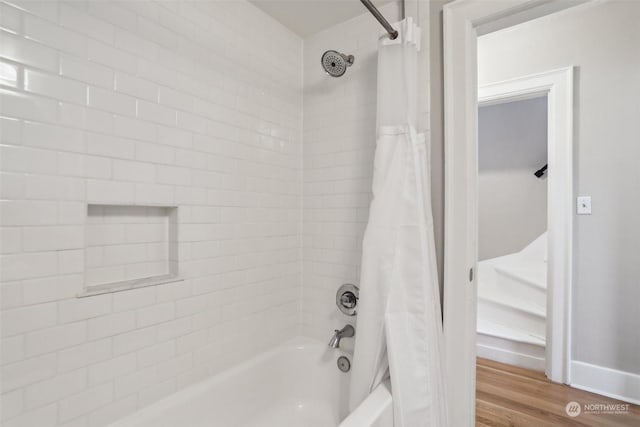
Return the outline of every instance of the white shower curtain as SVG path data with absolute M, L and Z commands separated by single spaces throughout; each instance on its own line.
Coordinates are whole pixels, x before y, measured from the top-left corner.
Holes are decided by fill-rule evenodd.
M 445 393 L 441 314 L 435 255 L 428 166 L 429 162 L 424 136 L 416 133 L 417 61 L 421 30 L 408 18 L 395 26 L 400 33 L 396 41 L 383 36 L 379 41 L 378 62 L 378 86 L 377 139 L 373 183 L 373 199 L 364 238 L 356 339 L 350 391 L 350 405 L 352 410 L 384 379 L 390 376 L 392 390 L 395 427 L 447 427 L 447 410 Z

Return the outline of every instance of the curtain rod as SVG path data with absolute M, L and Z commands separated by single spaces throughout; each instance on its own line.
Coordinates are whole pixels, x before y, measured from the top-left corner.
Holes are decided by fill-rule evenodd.
M 360 0 L 361 2 L 378 21 L 385 29 L 388 32 L 390 39 L 394 40 L 398 37 L 398 33 L 389 23 L 376 7 L 372 4 L 371 0 Z

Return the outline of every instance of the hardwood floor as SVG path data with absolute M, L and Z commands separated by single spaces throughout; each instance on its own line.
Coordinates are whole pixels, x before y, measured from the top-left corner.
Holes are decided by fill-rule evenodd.
M 477 359 L 476 414 L 476 427 L 524 426 L 529 427 L 587 426 L 609 427 L 628 426 L 640 427 L 640 406 L 630 405 L 628 413 L 618 414 L 596 414 L 584 409 L 584 404 L 605 404 L 626 403 L 559 384 L 550 382 L 542 372 L 533 371 L 479 358 Z M 567 404 L 572 401 L 578 402 L 583 409 L 577 417 L 568 416 L 565 409 Z

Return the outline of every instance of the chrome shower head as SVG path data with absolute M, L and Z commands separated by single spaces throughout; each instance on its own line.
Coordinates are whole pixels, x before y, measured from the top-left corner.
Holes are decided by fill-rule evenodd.
M 326 73 L 333 77 L 339 77 L 345 74 L 347 67 L 351 66 L 354 62 L 354 55 L 345 55 L 339 52 L 332 50 L 324 52 L 321 59 L 321 63 Z

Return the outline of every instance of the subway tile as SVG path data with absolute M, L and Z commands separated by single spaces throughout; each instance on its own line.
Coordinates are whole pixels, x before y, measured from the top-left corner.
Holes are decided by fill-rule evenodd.
M 2 376 L 3 380 L 1 386 L 3 392 L 19 389 L 24 387 L 52 377 L 56 375 L 56 358 L 55 353 L 38 357 L 30 358 L 15 363 L 2 366 Z
M 95 87 L 88 87 L 87 104 L 91 107 L 122 115 L 134 116 L 136 113 L 136 102 L 135 98 L 104 89 Z
M 192 323 L 191 318 L 187 317 L 178 319 L 166 322 L 158 326 L 158 341 L 161 342 L 179 337 L 187 334 L 191 332 L 192 328 Z
M 165 107 L 155 103 L 139 100 L 137 107 L 137 118 L 154 122 L 165 125 L 176 125 L 176 111 L 172 109 Z
M 80 152 L 84 151 L 84 139 L 82 131 L 75 129 L 68 128 L 40 123 L 25 121 L 23 127 L 23 143 L 29 146 L 54 150 Z
M 168 29 L 140 16 L 138 19 L 138 30 L 142 37 L 143 37 L 170 49 L 175 49 L 177 46 L 177 38 L 175 34 Z
M 118 293 L 114 293 L 113 308 L 114 312 L 130 310 L 155 304 L 156 298 L 156 287 L 146 287 Z
M 179 110 L 187 111 L 188 112 L 193 110 L 193 96 L 189 94 L 170 88 L 163 86 L 159 88 L 157 101 L 161 104 L 175 108 Z
M 157 177 L 156 181 L 161 184 L 165 184 L 180 185 L 188 186 L 191 182 L 191 174 L 189 170 L 190 169 L 168 166 L 158 165 L 156 169 L 157 173 Z
M 115 127 L 115 120 L 114 116 L 110 113 L 90 108 L 87 108 L 85 112 L 85 119 L 84 128 L 91 131 L 96 132 L 107 134 L 113 134 Z
M 81 415 L 89 413 L 112 402 L 113 394 L 113 386 L 110 384 L 106 384 L 88 389 L 70 397 L 61 400 L 59 404 L 59 416 L 60 422 L 65 422 L 75 418 Z
M 133 330 L 135 327 L 135 314 L 132 310 L 127 312 L 115 313 L 89 319 L 88 324 L 88 339 L 97 339 L 105 337 L 114 336 L 127 331 Z
M 85 216 L 85 205 L 84 201 L 69 201 L 58 199 L 58 224 L 63 225 L 83 225 Z M 66 250 L 58 253 L 61 254 L 71 253 L 73 250 Z M 64 271 L 63 270 L 61 265 L 60 272 Z
M 82 322 L 78 322 L 42 329 L 27 333 L 26 338 L 26 353 L 28 357 L 34 356 L 50 352 L 59 350 L 79 344 L 84 341 L 86 334 L 86 323 Z
M 168 145 L 181 148 L 192 148 L 193 138 L 191 133 L 180 129 L 166 126 L 158 126 L 158 143 L 165 145 Z
M 114 116 L 114 132 L 116 136 L 130 138 L 145 141 L 155 141 L 157 136 L 156 126 L 151 123 L 125 117 L 121 116 Z
M 23 300 L 23 296 L 22 289 L 20 281 L 6 281 L 0 284 L 0 309 L 5 310 L 7 309 L 18 308 L 24 305 Z
M 135 149 L 136 153 L 135 156 L 137 160 L 155 163 L 169 164 L 173 164 L 175 160 L 175 149 L 157 144 L 153 144 L 138 142 Z
M 88 59 L 103 65 L 134 74 L 136 71 L 137 58 L 133 55 L 115 48 L 107 44 L 90 39 L 88 42 Z
M 115 160 L 113 163 L 113 178 L 117 180 L 141 182 L 155 182 L 156 172 L 155 166 L 147 163 L 131 161 Z
M 92 179 L 87 181 L 87 198 L 90 202 L 111 203 L 132 203 L 135 199 L 135 186 L 129 183 Z
M 101 340 L 93 341 L 63 350 L 58 353 L 58 372 L 66 372 L 80 368 L 103 361 L 112 357 L 112 344 L 110 339 L 103 339 Z
M 112 294 L 104 294 L 85 298 L 76 298 L 58 302 L 58 308 L 59 312 L 58 317 L 58 323 L 67 323 L 94 318 L 107 314 L 111 311 Z
M 0 240 L 2 243 L 0 246 L 0 254 L 8 254 L 20 252 L 22 249 L 22 231 L 20 228 L 8 227 L 2 227 L 0 230 Z
M 22 30 L 22 19 L 21 12 L 17 9 L 7 4 L 0 4 L 0 28 L 7 30 L 9 32 L 16 34 L 20 33 Z
M 24 27 L 24 35 L 28 38 L 39 42 L 50 47 L 79 56 L 85 56 L 87 51 L 87 43 L 85 38 L 78 35 L 59 26 L 54 23 L 29 14 L 25 14 L 23 23 Z
M 81 274 L 68 274 L 70 275 L 52 276 L 34 279 L 22 280 L 22 287 L 24 304 L 29 305 L 55 301 L 72 298 L 81 292 L 83 283 L 83 278 Z
M 95 155 L 119 158 L 130 159 L 134 158 L 135 154 L 135 143 L 133 140 L 95 133 L 87 133 L 87 153 Z
M 25 177 L 26 191 L 25 197 L 29 199 L 46 200 L 84 200 L 85 196 L 85 189 L 83 180 L 79 178 L 74 178 L 40 175 L 29 175 Z
M 87 98 L 87 89 L 85 84 L 74 80 L 64 78 L 28 69 L 25 72 L 24 83 L 26 91 L 54 98 L 58 100 L 71 102 L 79 104 L 83 104 Z
M 0 181 L 3 183 L 0 186 L 0 199 L 7 200 L 25 199 L 26 194 L 26 178 L 24 174 L 14 173 L 8 173 L 0 172 Z M 1 212 L 0 216 L 2 216 Z
M 44 405 L 55 402 L 65 397 L 70 396 L 83 390 L 86 386 L 86 369 L 80 369 L 72 372 L 59 375 L 53 378 L 27 387 L 25 391 L 25 405 L 27 409 L 37 408 Z
M 143 349 L 137 352 L 138 360 L 138 367 L 143 368 L 149 366 L 155 365 L 161 362 L 169 360 L 175 356 L 175 341 L 167 341 Z
M 136 315 L 137 320 L 136 324 L 138 328 L 141 328 L 168 321 L 174 319 L 175 315 L 175 309 L 173 301 L 168 303 L 166 303 L 138 309 Z
M 116 72 L 115 79 L 115 90 L 119 92 L 133 96 L 140 99 L 144 99 L 152 101 L 157 101 L 158 97 L 158 85 L 141 78 L 135 77 L 123 72 Z
M 58 250 L 80 248 L 84 248 L 84 231 L 82 227 L 78 226 L 43 226 L 39 227 L 27 227 L 23 228 L 23 243 L 24 251 L 32 252 Z
M 58 270 L 59 274 L 63 274 L 78 273 L 84 270 L 84 250 L 62 250 L 56 252 L 58 260 Z
M 0 364 L 3 365 L 19 361 L 24 359 L 24 335 L 16 335 L 16 336 L 0 339 Z
M 35 173 L 52 175 L 56 173 L 56 163 L 57 157 L 55 151 L 37 149 L 35 148 L 20 146 L 0 146 L 0 166 L 4 172 L 10 172 Z
M 60 25 L 86 35 L 92 38 L 100 40 L 106 43 L 112 43 L 114 38 L 114 29 L 112 25 L 100 19 L 95 18 L 74 7 L 70 7 L 69 5 L 62 3 L 59 9 L 59 21 Z
M 86 119 L 86 107 L 68 102 L 58 102 L 57 109 L 57 113 L 58 117 L 57 124 L 67 127 L 76 128 L 81 129 L 85 127 Z
M 136 192 L 136 203 L 141 204 L 166 205 L 174 205 L 174 188 L 166 185 L 148 184 L 135 184 Z
M 137 357 L 136 353 L 129 353 L 121 356 L 111 358 L 103 362 L 92 364 L 88 369 L 88 382 L 90 386 L 101 384 L 123 376 L 129 374 L 137 369 Z
M 43 225 L 51 223 L 51 218 L 57 217 L 57 204 L 53 201 L 37 201 L 15 200 L 5 200 L 0 202 L 0 223 L 4 226 L 35 225 Z M 26 187 L 26 182 L 22 182 L 21 185 Z M 22 195 L 22 199 L 26 193 L 26 188 Z
M 90 14 L 115 26 L 126 29 L 130 31 L 136 31 L 137 27 L 136 17 L 135 13 L 114 2 L 98 1 L 91 1 L 87 3 L 87 9 Z
M 24 408 L 23 395 L 22 390 L 14 390 L 14 391 L 5 393 L 0 396 L 0 421 L 4 421 L 15 417 L 21 414 Z
M 53 2 L 46 0 L 11 0 L 10 3 L 21 9 L 29 12 L 35 15 L 53 22 L 57 22 L 58 10 L 58 2 Z
M 113 89 L 114 83 L 114 71 L 108 68 L 79 58 L 74 56 L 61 54 L 60 59 L 60 75 L 81 81 L 92 85 L 99 86 L 104 88 Z
M 6 117 L 38 121 L 50 123 L 55 123 L 57 119 L 57 103 L 55 100 L 31 94 L 14 92 L 6 90 L 0 90 L 0 114 Z
M 141 349 L 142 348 L 149 346 L 155 343 L 155 339 L 156 331 L 154 327 L 149 327 L 147 328 L 137 330 L 123 334 L 118 335 L 113 338 L 114 351 L 114 355 L 118 355 Z
M 23 427 L 27 426 L 48 427 L 55 427 L 57 424 L 57 404 L 51 404 L 22 414 L 3 423 L 3 427 Z
M 54 275 L 58 272 L 58 260 L 55 252 L 43 252 L 39 253 L 22 253 L 5 255 L 0 258 L 0 269 L 2 272 L 3 281 L 17 280 Z
M 54 72 L 58 72 L 58 54 L 55 49 L 44 46 L 40 44 L 3 31 L 2 36 L 2 43 L 0 43 L 0 57 L 6 58 L 25 65 L 32 66 Z

